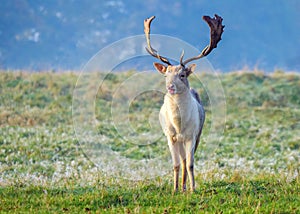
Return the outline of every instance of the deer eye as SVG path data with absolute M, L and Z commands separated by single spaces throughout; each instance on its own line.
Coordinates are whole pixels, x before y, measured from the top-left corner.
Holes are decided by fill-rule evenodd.
M 180 74 L 180 78 L 185 78 L 185 74 Z

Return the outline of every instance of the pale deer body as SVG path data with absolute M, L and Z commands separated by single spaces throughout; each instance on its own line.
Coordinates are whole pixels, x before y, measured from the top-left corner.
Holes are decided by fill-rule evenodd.
M 192 175 L 192 171 L 194 159 L 194 155 L 203 125 L 205 116 L 203 107 L 193 98 L 191 93 L 188 90 L 187 92 L 171 98 L 169 94 L 165 96 L 164 103 L 161 109 L 160 114 L 160 119 L 161 125 L 168 140 L 168 143 L 171 154 L 174 167 L 174 190 L 178 190 L 178 184 L 179 166 L 181 161 L 183 170 L 182 177 L 183 177 L 182 190 L 185 191 L 186 187 L 185 180 L 186 182 L 186 172 L 188 171 L 191 186 L 190 188 L 194 191 L 194 181 Z M 170 126 L 166 126 L 167 123 Z
M 164 103 L 161 108 L 159 118 L 163 131 L 167 138 L 168 144 L 172 158 L 174 173 L 174 191 L 178 191 L 179 172 L 180 164 L 182 168 L 182 190 L 185 191 L 186 185 L 187 173 L 189 178 L 191 191 L 195 191 L 194 170 L 194 154 L 198 146 L 205 119 L 205 112 L 201 101 L 197 92 L 189 87 L 188 77 L 195 69 L 196 65 L 192 64 L 187 67 L 185 65 L 190 62 L 201 58 L 209 54 L 212 49 L 216 47 L 218 42 L 220 41 L 224 26 L 222 26 L 222 18 L 216 15 L 213 19 L 207 16 L 203 16 L 204 20 L 208 23 L 211 29 L 211 40 L 209 45 L 197 56 L 183 61 L 183 52 L 180 58 L 180 65 L 175 66 L 170 63 L 168 59 L 159 55 L 156 50 L 151 47 L 150 40 L 150 25 L 154 17 L 149 18 L 144 21 L 145 32 L 147 41 L 147 51 L 153 56 L 161 60 L 164 63 L 169 65 L 166 66 L 159 63 L 154 63 L 154 68 L 165 76 L 166 80 L 166 86 L 167 92 L 164 98 Z
M 174 169 L 174 189 L 176 192 L 178 188 L 179 172 L 179 167 L 181 162 L 182 170 L 182 190 L 185 191 L 186 187 L 186 178 L 188 173 L 190 184 L 190 189 L 194 192 L 195 186 L 193 169 L 194 163 L 194 154 L 197 148 L 205 118 L 204 108 L 195 96 L 195 91 L 190 90 L 187 78 L 193 71 L 195 64 L 187 68 L 183 68 L 180 66 L 173 66 L 164 67 L 160 63 L 155 63 L 156 69 L 161 72 L 165 71 L 167 93 L 164 98 L 164 103 L 161 108 L 159 117 L 162 128 L 167 138 L 169 147 L 171 153 Z

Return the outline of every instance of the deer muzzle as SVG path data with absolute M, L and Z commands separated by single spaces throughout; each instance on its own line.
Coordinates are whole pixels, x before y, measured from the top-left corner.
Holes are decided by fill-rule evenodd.
M 167 86 L 167 89 L 168 93 L 173 94 L 171 95 L 176 94 L 176 88 L 174 84 L 169 84 L 171 85 Z

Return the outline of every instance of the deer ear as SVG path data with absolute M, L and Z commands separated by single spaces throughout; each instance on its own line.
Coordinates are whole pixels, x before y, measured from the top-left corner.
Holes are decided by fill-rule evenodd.
M 159 63 L 155 63 L 153 64 L 157 71 L 158 71 L 163 74 L 165 74 L 165 73 L 167 69 L 167 67 Z
M 192 64 L 188 66 L 187 69 L 187 76 L 188 76 L 192 73 L 193 73 L 196 67 L 196 64 Z

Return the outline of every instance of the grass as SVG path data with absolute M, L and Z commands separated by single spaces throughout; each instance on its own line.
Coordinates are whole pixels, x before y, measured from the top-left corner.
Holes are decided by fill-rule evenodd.
M 125 99 L 121 93 L 114 98 L 113 93 L 123 81 L 135 74 L 135 71 L 108 75 L 97 93 L 95 103 L 95 116 L 98 122 L 96 126 L 96 136 L 86 136 L 87 141 L 98 150 L 104 151 L 108 149 L 129 160 L 145 165 L 146 169 L 131 169 L 127 163 L 113 159 L 109 155 L 100 157 L 107 169 L 97 167 L 92 158 L 83 151 L 74 130 L 72 116 L 72 95 L 79 74 L 70 72 L 62 73 L 43 72 L 39 73 L 15 72 L 1 71 L 0 79 L 0 212 L 9 213 L 87 212 L 106 213 L 294 213 L 300 212 L 299 180 L 300 158 L 300 141 L 298 132 L 300 127 L 300 75 L 280 72 L 268 74 L 261 72 L 236 72 L 219 75 L 226 95 L 227 110 L 225 131 L 220 141 L 215 141 L 215 151 L 207 151 L 209 126 L 211 122 L 211 114 L 208 94 L 199 82 L 192 78 L 191 83 L 201 94 L 208 116 L 202 142 L 196 155 L 196 186 L 197 190 L 196 194 L 184 193 L 172 194 L 172 166 L 167 161 L 165 166 L 146 164 L 151 158 L 169 157 L 168 149 L 163 136 L 148 144 L 143 143 L 143 134 L 150 130 L 148 122 L 152 115 L 151 109 L 158 110 L 161 104 L 161 94 L 142 93 L 130 105 L 128 111 L 131 125 L 136 132 L 138 142 L 132 142 L 122 139 L 110 118 L 112 99 Z M 95 80 L 103 78 L 104 73 L 95 74 Z M 201 74 L 201 78 L 215 78 L 207 74 Z M 148 176 L 149 168 L 154 172 L 154 176 Z M 141 171 L 142 177 L 133 173 Z M 163 79 L 159 84 L 163 89 Z M 97 144 L 100 136 L 102 144 Z
M 8 187 L 4 189 L 0 189 L 1 201 L 2 206 L 0 211 L 11 212 L 77 212 L 120 213 L 193 213 L 209 212 L 218 213 L 224 212 L 228 213 L 233 212 L 260 213 L 280 213 L 282 212 L 295 213 L 299 212 L 299 185 L 298 181 L 286 182 L 272 178 L 264 179 L 262 180 L 234 181 L 215 180 L 208 182 L 199 182 L 198 190 L 195 194 L 183 193 L 172 194 L 170 182 L 163 181 L 139 182 L 136 183 L 126 182 L 125 186 L 112 184 L 109 186 L 102 185 L 79 187 L 75 186 L 55 187 L 42 187 L 38 186 L 16 187 Z

